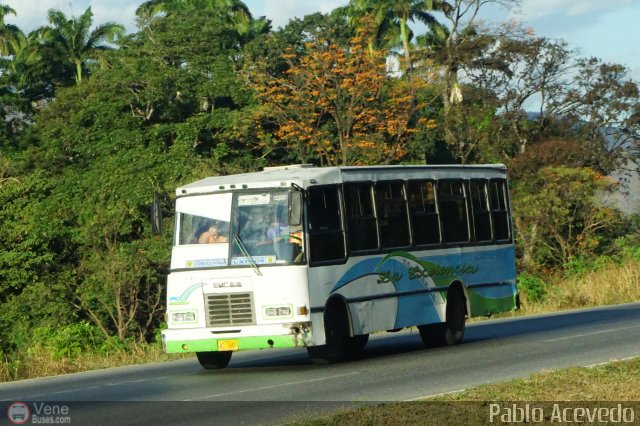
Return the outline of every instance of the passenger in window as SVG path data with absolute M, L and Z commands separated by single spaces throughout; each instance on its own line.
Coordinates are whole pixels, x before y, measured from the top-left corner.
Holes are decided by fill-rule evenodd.
M 198 239 L 198 243 L 203 244 L 207 244 L 228 242 L 228 238 L 220 232 L 217 226 L 210 226 L 205 232 L 201 233 Z

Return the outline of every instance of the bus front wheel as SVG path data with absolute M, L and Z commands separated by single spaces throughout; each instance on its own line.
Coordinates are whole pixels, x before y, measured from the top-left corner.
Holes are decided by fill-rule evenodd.
M 331 363 L 339 362 L 352 357 L 362 350 L 368 341 L 368 335 L 350 336 L 349 327 L 349 319 L 346 306 L 340 302 L 334 301 L 327 308 L 324 317 L 326 344 L 317 346 L 311 346 L 306 348 L 313 363 L 320 365 Z
M 232 355 L 232 351 L 213 351 L 209 352 L 195 352 L 199 362 L 203 368 L 207 370 L 211 370 L 222 369 L 228 366 Z

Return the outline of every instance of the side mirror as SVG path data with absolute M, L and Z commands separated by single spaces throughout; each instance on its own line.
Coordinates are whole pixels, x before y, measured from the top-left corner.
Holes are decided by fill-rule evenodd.
M 158 194 L 154 193 L 153 199 L 152 203 L 150 207 L 150 217 L 152 233 L 155 235 L 161 234 L 162 230 L 162 212 L 160 200 Z
M 299 226 L 302 222 L 302 193 L 298 191 L 291 191 L 289 194 L 288 206 L 289 214 L 289 226 Z

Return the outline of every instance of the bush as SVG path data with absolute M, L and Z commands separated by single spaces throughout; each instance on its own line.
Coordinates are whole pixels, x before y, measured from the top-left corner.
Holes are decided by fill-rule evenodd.
M 100 346 L 98 353 L 104 355 L 112 354 L 114 353 L 127 351 L 128 345 L 126 341 L 121 340 L 116 336 L 112 336 L 107 339 L 103 341 L 103 342 Z
M 633 260 L 640 261 L 640 238 L 634 237 L 618 238 L 615 242 L 616 247 L 620 252 L 623 259 L 629 259 Z
M 39 328 L 34 331 L 33 341 L 42 345 L 47 351 L 53 359 L 69 358 L 73 359 L 78 357 L 84 353 L 96 351 L 104 341 L 104 337 L 96 326 L 84 321 L 76 324 L 72 324 L 54 329 L 48 328 Z
M 526 273 L 521 273 L 517 279 L 517 283 L 519 291 L 524 292 L 527 300 L 534 302 L 539 302 L 543 301 L 547 294 L 547 284 L 540 278 L 530 274 Z

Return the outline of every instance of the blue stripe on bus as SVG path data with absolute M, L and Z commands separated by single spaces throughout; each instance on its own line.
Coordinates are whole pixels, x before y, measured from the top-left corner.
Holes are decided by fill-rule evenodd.
M 474 273 L 460 273 L 456 277 L 461 279 L 465 285 L 470 286 L 477 284 L 515 280 L 515 252 L 512 246 L 492 250 L 488 250 L 450 254 L 437 256 L 425 256 L 418 258 L 423 261 L 431 262 L 445 268 L 463 265 L 470 265 L 478 267 Z M 338 280 L 331 293 L 363 277 L 374 274 L 378 274 L 383 271 L 397 271 L 402 274 L 403 278 L 396 287 L 397 291 L 421 288 L 420 280 L 416 279 L 410 280 L 404 280 L 407 276 L 407 267 L 392 257 L 381 265 L 379 264 L 385 257 L 375 257 L 365 259 L 353 266 Z M 434 280 L 443 277 L 433 276 Z M 489 291 L 486 297 L 491 297 Z

